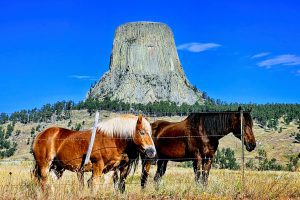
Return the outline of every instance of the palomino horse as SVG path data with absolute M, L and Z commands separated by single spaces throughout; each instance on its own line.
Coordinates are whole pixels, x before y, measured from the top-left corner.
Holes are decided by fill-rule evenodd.
M 232 132 L 237 138 L 241 139 L 241 127 L 240 112 L 209 112 L 207 113 L 195 113 L 191 114 L 183 121 L 175 123 L 161 120 L 157 121 L 152 124 L 152 136 L 157 152 L 158 159 L 157 164 L 157 170 L 154 179 L 156 183 L 158 182 L 165 173 L 168 161 L 174 161 L 178 162 L 187 161 L 193 161 L 193 165 L 196 181 L 200 183 L 201 169 L 201 163 L 202 165 L 202 182 L 206 187 L 209 173 L 214 155 L 218 147 L 219 139 Z M 248 151 L 252 151 L 256 145 L 255 138 L 252 131 L 253 122 L 249 112 L 244 112 L 243 117 L 243 126 L 245 146 Z M 142 168 L 141 185 L 143 189 L 146 183 L 150 168 L 151 161 L 144 159 Z
M 33 170 L 33 174 L 41 184 L 44 191 L 48 173 L 51 169 L 55 169 L 58 178 L 61 176 L 64 170 L 69 170 L 74 172 L 78 172 L 80 182 L 83 182 L 83 172 L 92 171 L 92 176 L 90 180 L 91 185 L 94 192 L 98 189 L 100 174 L 117 169 L 127 153 L 128 149 L 133 148 L 133 150 L 143 152 L 147 157 L 152 158 L 156 156 L 156 151 L 151 136 L 151 127 L 149 122 L 141 116 L 127 115 L 113 118 L 98 124 L 95 140 L 90 159 L 90 161 L 87 166 L 83 167 L 83 163 L 88 147 L 91 135 L 91 130 L 85 131 L 74 131 L 62 128 L 55 127 L 49 128 L 37 135 L 33 144 L 33 154 L 36 161 L 35 169 Z

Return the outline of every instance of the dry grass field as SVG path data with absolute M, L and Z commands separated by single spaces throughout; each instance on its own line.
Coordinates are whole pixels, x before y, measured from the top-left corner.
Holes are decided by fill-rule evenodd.
M 4 164 L 0 165 L 0 195 L 0 199 L 300 199 L 300 172 L 268 172 L 246 171 L 245 176 L 245 189 L 243 194 L 242 191 L 241 176 L 240 171 L 220 170 L 212 170 L 210 175 L 208 188 L 204 189 L 201 185 L 197 186 L 194 182 L 192 169 L 173 166 L 169 167 L 158 190 L 155 186 L 152 180 L 155 170 L 152 166 L 149 183 L 146 189 L 141 190 L 139 182 L 140 174 L 140 169 L 133 175 L 129 176 L 126 181 L 126 190 L 124 194 L 120 194 L 113 189 L 113 183 L 103 187 L 103 179 L 100 183 L 100 188 L 97 194 L 92 194 L 87 186 L 82 190 L 80 190 L 78 184 L 75 173 L 68 172 L 64 174 L 61 180 L 53 180 L 49 175 L 48 184 L 48 194 L 42 193 L 39 187 L 31 180 L 30 171 L 32 163 Z M 86 174 L 86 179 L 90 178 L 90 174 Z

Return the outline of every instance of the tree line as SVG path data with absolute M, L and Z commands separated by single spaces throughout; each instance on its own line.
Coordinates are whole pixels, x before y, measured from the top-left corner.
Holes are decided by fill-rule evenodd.
M 255 121 L 265 128 L 277 128 L 279 118 L 283 118 L 285 123 L 288 124 L 294 120 L 300 122 L 300 104 L 288 104 L 276 103 L 260 104 L 250 103 L 246 104 L 234 103 L 227 103 L 220 100 L 215 100 L 208 97 L 203 105 L 197 102 L 193 105 L 184 104 L 178 105 L 173 102 L 164 101 L 145 104 L 136 103 L 127 103 L 115 100 L 111 100 L 107 98 L 102 100 L 90 98 L 75 104 L 73 101 L 60 101 L 53 104 L 46 104 L 39 109 L 35 108 L 30 110 L 23 110 L 15 112 L 11 114 L 1 113 L 0 116 L 0 124 L 4 124 L 9 121 L 18 122 L 25 124 L 29 122 L 51 122 L 53 115 L 57 121 L 61 120 L 70 119 L 72 110 L 81 110 L 85 109 L 92 115 L 97 110 L 105 110 L 117 112 L 131 112 L 136 113 L 141 112 L 148 115 L 161 116 L 187 115 L 193 112 L 222 111 L 237 111 L 239 106 L 242 106 L 244 110 L 252 110 L 251 114 Z
M 223 111 L 237 111 L 240 105 L 246 111 L 251 110 L 251 114 L 255 121 L 264 127 L 269 128 L 277 128 L 279 118 L 283 117 L 285 123 L 288 124 L 294 120 L 300 122 L 300 104 L 288 104 L 276 103 L 260 104 L 250 103 L 246 104 L 234 103 L 227 103 L 220 100 L 215 100 L 208 97 L 207 98 L 204 104 L 200 104 L 197 102 L 193 105 L 189 105 L 184 103 L 179 105 L 173 102 L 163 101 L 145 104 L 132 104 L 121 102 L 120 101 L 107 99 L 101 100 L 90 98 L 89 97 L 86 101 L 80 102 L 73 107 L 79 110 L 82 109 L 87 109 L 90 114 L 94 113 L 97 110 L 106 110 L 119 112 L 122 111 L 141 112 L 149 115 L 162 116 L 187 115 L 193 112 Z
M 0 113 L 0 124 L 4 124 L 10 121 L 14 122 L 19 122 L 25 124 L 32 122 L 38 123 L 39 122 L 51 122 L 53 116 L 55 116 L 57 121 L 58 120 L 69 119 L 71 116 L 71 110 L 72 110 L 75 103 L 72 101 L 59 101 L 53 104 L 46 104 L 39 109 L 37 108 L 32 109 L 28 110 L 22 109 L 24 110 L 17 111 L 10 114 L 4 113 Z

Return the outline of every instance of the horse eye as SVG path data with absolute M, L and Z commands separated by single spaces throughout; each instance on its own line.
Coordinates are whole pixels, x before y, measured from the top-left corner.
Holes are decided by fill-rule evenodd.
M 143 135 L 145 134 L 145 131 L 142 130 L 141 132 L 140 130 L 140 134 Z

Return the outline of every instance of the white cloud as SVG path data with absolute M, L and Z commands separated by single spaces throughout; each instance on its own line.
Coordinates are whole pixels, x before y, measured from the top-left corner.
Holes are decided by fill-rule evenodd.
M 97 80 L 94 76 L 80 75 L 72 75 L 69 77 L 81 80 Z
M 270 52 L 263 52 L 252 56 L 251 58 L 260 58 L 266 56 L 270 54 Z
M 221 46 L 220 44 L 212 43 L 200 43 L 194 42 L 192 43 L 188 43 L 182 44 L 178 46 L 177 47 L 178 50 L 184 50 L 196 53 L 206 51 L 210 49 L 219 47 Z
M 260 67 L 271 68 L 272 66 L 279 65 L 291 66 L 294 65 L 300 65 L 300 57 L 292 54 L 287 54 L 283 55 L 280 55 L 273 58 L 264 60 L 256 64 Z

